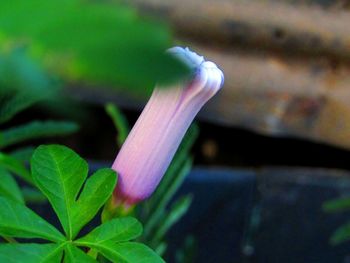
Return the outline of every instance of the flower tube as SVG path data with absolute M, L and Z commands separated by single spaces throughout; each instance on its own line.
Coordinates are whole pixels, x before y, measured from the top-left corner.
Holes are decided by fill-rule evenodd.
M 193 77 L 189 82 L 176 85 L 172 87 L 164 88 L 155 87 L 151 97 L 122 147 L 112 167 L 119 175 L 119 180 L 114 195 L 116 202 L 131 206 L 149 197 L 154 191 L 167 169 L 188 128 L 199 111 L 206 102 L 217 93 L 222 86 L 224 78 L 222 72 L 213 62 L 205 61 L 204 58 L 186 48 L 175 47 L 169 50 L 169 52 L 186 63 L 193 68 L 195 73 Z

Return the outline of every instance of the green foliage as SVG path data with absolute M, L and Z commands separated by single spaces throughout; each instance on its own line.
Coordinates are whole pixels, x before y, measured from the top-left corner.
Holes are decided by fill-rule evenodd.
M 106 241 L 107 242 L 89 244 L 89 246 L 94 248 L 98 250 L 107 258 L 113 262 L 128 263 L 148 262 L 151 263 L 165 263 L 156 253 L 146 246 L 140 243 L 134 242 L 123 242 L 117 243 Z
M 35 121 L 25 124 L 0 131 L 0 149 L 6 147 L 29 140 L 47 137 L 60 136 L 70 134 L 77 131 L 78 127 L 76 123 L 64 121 L 55 121 L 49 120 L 51 121 Z
M 142 232 L 142 225 L 133 217 L 117 218 L 106 222 L 79 239 L 75 239 L 80 230 L 95 216 L 101 207 L 111 195 L 114 189 L 117 177 L 115 172 L 110 169 L 101 169 L 87 179 L 88 168 L 85 161 L 69 148 L 57 145 L 49 145 L 36 148 L 31 161 L 32 171 L 32 178 L 42 192 L 49 200 L 55 211 L 66 234 L 64 235 L 53 226 L 27 207 L 23 203 L 0 196 L 0 234 L 4 239 L 15 238 L 38 238 L 52 242 L 47 244 L 30 244 L 24 243 L 0 244 L 0 262 L 11 262 L 15 263 L 26 262 L 48 262 L 63 262 L 68 263 L 77 262 L 97 262 L 96 257 L 99 253 L 113 262 L 136 263 L 140 262 L 151 263 L 164 262 L 158 255 L 149 248 L 142 244 L 129 241 L 138 237 Z M 79 247 L 91 248 L 97 253 L 87 253 Z
M 198 127 L 194 123 L 189 129 L 186 134 L 169 167 L 160 184 L 149 200 L 139 204 L 136 210 L 136 215 L 140 218 L 144 225 L 144 234 L 139 240 L 145 243 L 155 250 L 159 255 L 163 255 L 166 251 L 167 245 L 164 240 L 167 233 L 173 225 L 177 223 L 188 210 L 193 199 L 190 195 L 181 197 L 177 200 L 169 207 L 170 202 L 188 174 L 192 166 L 192 161 L 189 157 L 189 152 L 198 135 Z M 105 109 L 107 113 L 111 118 L 118 133 L 117 142 L 120 147 L 123 144 L 129 131 L 129 126 L 123 115 L 115 105 L 111 104 L 106 104 Z M 106 205 L 102 215 L 103 219 L 113 217 L 113 203 L 110 208 Z M 121 214 L 119 211 L 115 214 Z
M 116 183 L 115 171 L 108 169 L 100 170 L 90 177 L 87 181 L 78 199 L 77 197 L 88 174 L 88 166 L 85 161 L 68 148 L 53 145 L 51 146 L 40 146 L 37 151 L 33 153 L 31 164 L 33 178 L 39 188 L 49 200 L 61 222 L 64 229 L 69 239 L 73 239 L 84 225 L 92 219 L 92 218 L 107 200 L 111 194 Z
M 341 198 L 333 200 L 328 201 L 323 204 L 323 210 L 330 213 L 341 212 L 345 211 L 350 210 L 350 198 L 348 197 L 343 197 L 345 198 Z
M 340 198 L 328 201 L 323 204 L 323 209 L 325 212 L 332 213 L 344 212 L 350 210 L 350 198 L 348 197 L 342 197 L 344 198 Z M 346 223 L 338 228 L 332 235 L 330 240 L 331 244 L 336 245 L 346 241 L 350 240 L 350 223 Z
M 166 245 L 164 239 L 167 232 L 174 224 L 178 222 L 181 218 L 188 210 L 191 204 L 192 198 L 191 196 L 187 196 L 179 198 L 169 209 L 169 204 L 175 194 L 192 168 L 192 161 L 189 157 L 189 152 L 198 135 L 198 128 L 194 123 L 190 128 L 186 134 L 169 167 L 160 184 L 150 199 L 140 205 L 138 212 L 140 218 L 144 225 L 144 234 L 141 239 L 144 242 L 148 244 L 152 248 L 160 252 L 165 253 Z
M 175 258 L 177 263 L 192 263 L 196 261 L 195 258 L 197 248 L 196 243 L 196 242 L 193 236 L 188 236 L 185 240 L 184 244 L 183 245 L 180 249 L 177 250 Z
M 350 223 L 346 223 L 338 228 L 333 234 L 330 240 L 331 244 L 336 245 L 346 241 L 349 241 L 350 239 Z
M 42 70 L 39 66 L 28 57 L 23 49 L 16 49 L 6 52 L 2 52 L 0 47 L 0 124 L 11 119 L 13 117 L 18 113 L 26 109 L 36 103 L 53 95 L 56 91 L 56 87 L 47 73 Z
M 121 242 L 136 238 L 140 236 L 143 230 L 141 225 L 135 218 L 129 217 L 122 218 L 115 218 L 111 220 L 104 223 L 92 231 L 84 237 L 77 240 L 77 242 L 81 243 L 102 243 L 106 241 Z
M 27 56 L 24 49 L 11 48 L 5 52 L 0 50 L 0 124 L 10 120 L 17 114 L 31 106 L 39 102 L 50 98 L 55 95 L 58 88 L 56 84 L 48 74 L 40 68 L 40 66 Z M 78 128 L 76 124 L 72 122 L 62 121 L 34 121 L 29 123 L 5 129 L 0 129 L 0 150 L 10 146 L 14 147 L 19 143 L 23 143 L 29 140 L 38 138 L 54 136 L 63 136 L 75 132 Z M 28 161 L 33 151 L 31 147 L 23 148 L 15 148 L 12 154 L 0 152 L 1 184 L 0 195 L 9 198 L 12 193 L 12 199 L 23 200 L 22 194 L 18 192 L 18 187 L 16 181 L 12 178 L 12 174 L 16 175 L 28 183 L 33 184 L 31 176 L 24 163 Z M 26 188 L 26 193 L 23 197 L 28 197 L 27 193 L 35 194 L 35 198 L 31 198 L 31 200 L 42 200 L 42 195 L 33 189 Z
M 5 0 L 0 2 L 0 46 L 9 46 L 19 43 L 27 44 L 32 55 L 42 60 L 47 67 L 69 80 L 123 87 L 124 86 L 137 88 L 141 91 L 150 90 L 153 86 L 156 80 L 163 81 L 173 81 L 187 74 L 189 70 L 184 64 L 164 52 L 171 44 L 171 37 L 168 29 L 158 21 L 152 21 L 139 18 L 136 12 L 130 8 L 114 2 L 106 1 L 58 0 L 34 0 L 30 1 L 22 0 Z
M 63 235 L 50 224 L 43 219 L 28 208 L 22 204 L 0 197 L 0 235 L 9 237 L 30 238 L 40 238 L 48 240 L 55 242 L 63 241 L 64 239 Z
M 4 168 L 12 173 L 16 175 L 22 179 L 30 184 L 34 183 L 32 181 L 32 179 L 30 173 L 26 168 L 22 162 L 11 156 L 7 154 L 0 152 L 0 167 Z
M 24 203 L 24 200 L 21 191 L 16 182 L 9 172 L 7 170 L 0 168 L 0 195 L 5 197 L 11 200 L 16 201 L 20 203 Z
M 93 258 L 90 256 L 86 254 L 81 250 L 75 246 L 71 244 L 68 243 L 66 246 L 65 251 L 66 254 L 65 259 L 65 263 L 78 263 L 82 262 L 87 263 L 96 263 L 99 261 L 97 261 Z
M 190 196 L 183 196 L 174 202 L 174 204 L 170 207 L 169 211 L 157 227 L 156 231 L 153 233 L 150 245 L 153 247 L 153 246 L 157 248 L 157 246 L 163 239 L 168 230 L 177 222 L 181 219 L 183 215 L 187 212 L 190 206 L 192 201 L 192 197 Z
M 29 263 L 61 263 L 60 258 L 62 255 L 63 249 L 63 245 L 53 244 L 6 244 L 4 245 L 0 245 L 0 262 L 15 263 L 20 263 L 24 262 Z
M 125 117 L 121 112 L 118 107 L 111 103 L 109 103 L 105 105 L 105 110 L 106 112 L 112 120 L 115 127 L 117 131 L 117 143 L 120 148 L 128 136 L 130 129 L 128 123 Z

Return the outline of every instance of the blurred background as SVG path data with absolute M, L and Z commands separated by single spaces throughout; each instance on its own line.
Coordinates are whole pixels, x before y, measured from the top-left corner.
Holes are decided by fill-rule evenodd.
M 186 46 L 218 64 L 225 73 L 225 85 L 218 95 L 209 102 L 198 116 L 199 133 L 191 151 L 194 161 L 193 168 L 177 191 L 173 200 L 191 193 L 191 205 L 166 236 L 168 247 L 163 253 L 168 262 L 287 263 L 346 263 L 350 262 L 350 225 L 346 225 L 350 218 L 350 202 L 348 198 L 350 189 L 350 2 L 346 0 L 186 0 L 86 1 L 3 0 L 0 4 L 0 151 L 18 156 L 31 152 L 32 147 L 41 143 L 61 143 L 71 147 L 97 167 L 111 165 L 120 146 L 115 142 L 116 126 L 120 133 L 121 124 L 114 125 L 104 107 L 106 103 L 114 103 L 122 113 L 130 127 L 135 122 L 156 81 L 171 85 L 173 81 L 185 78 L 190 72 L 185 66 L 165 54 L 164 50 L 175 45 Z M 24 137 L 32 141 L 16 140 L 17 146 L 8 143 L 7 131 L 30 124 L 36 123 L 36 135 Z M 40 133 L 43 129 L 50 132 Z

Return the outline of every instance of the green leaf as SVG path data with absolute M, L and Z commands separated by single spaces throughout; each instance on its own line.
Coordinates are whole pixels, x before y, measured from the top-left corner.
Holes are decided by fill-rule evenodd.
M 57 145 L 52 145 L 46 146 L 42 145 L 37 148 L 34 153 L 31 160 L 31 166 L 33 179 L 39 188 L 47 197 L 54 209 L 69 239 L 73 239 L 74 226 L 72 225 L 73 221 L 73 213 L 72 208 L 79 192 L 79 191 L 87 176 L 88 170 L 88 166 L 86 162 L 72 150 L 66 147 Z
M 190 235 L 186 237 L 186 238 L 183 245 L 179 248 L 177 250 L 175 256 L 175 262 L 178 263 L 191 263 L 196 261 L 197 250 L 197 246 L 195 238 L 191 235 Z
M 13 237 L 26 238 L 41 238 L 56 242 L 64 240 L 64 236 L 54 227 L 32 211 L 28 208 L 20 203 L 11 201 L 4 198 L 0 196 L 0 235 Z
M 75 122 L 59 121 L 34 121 L 29 123 L 2 131 L 0 133 L 0 149 L 14 144 L 23 142 L 29 140 L 48 137 L 57 136 L 61 136 L 70 134 L 78 130 L 78 126 Z
M 162 197 L 159 203 L 155 207 L 152 213 L 144 224 L 144 237 L 147 241 L 152 238 L 152 234 L 156 226 L 160 224 L 165 215 L 165 210 L 166 206 L 169 202 L 186 177 L 190 171 L 192 166 L 192 159 L 185 159 L 182 166 L 178 172 L 172 183 L 169 187 L 168 191 Z
M 177 200 L 167 212 L 166 215 L 162 220 L 161 224 L 157 226 L 157 228 L 155 232 L 152 236 L 152 241 L 148 244 L 151 244 L 151 247 L 156 246 L 164 237 L 167 232 L 174 224 L 180 220 L 183 215 L 187 212 L 192 202 L 192 196 L 186 196 Z
M 101 243 L 107 241 L 119 242 L 128 241 L 136 238 L 141 235 L 142 231 L 142 225 L 135 218 L 129 217 L 125 217 L 123 218 L 116 218 L 106 222 L 96 228 L 88 234 L 81 238 L 76 241 L 81 245 L 85 243 Z
M 12 176 L 12 175 L 5 170 L 1 168 L 0 169 L 0 195 L 11 200 L 24 204 L 24 200 L 20 189 L 17 183 Z
M 42 204 L 47 202 L 47 198 L 38 190 L 34 188 L 26 187 L 22 187 L 21 191 L 24 199 L 27 203 L 31 203 Z
M 95 173 L 87 180 L 78 200 L 74 203 L 72 211 L 72 216 L 73 236 L 75 236 L 81 228 L 93 218 L 101 207 L 103 206 L 112 194 L 114 190 L 116 183 L 117 179 L 116 172 L 111 169 L 106 168 L 99 170 Z
M 124 263 L 165 263 L 156 253 L 146 246 L 140 243 L 132 242 L 115 243 L 111 241 L 107 241 L 105 242 L 96 244 L 92 243 L 89 245 L 97 250 L 105 257 L 113 262 Z
M 136 87 L 143 91 L 152 87 L 156 80 L 165 81 L 172 81 L 187 74 L 189 70 L 184 64 L 164 52 L 171 44 L 170 30 L 158 21 L 141 20 L 132 9 L 110 1 L 54 0 L 33 0 L 29 1 L 23 0 L 13 0 L 11 1 L 0 1 L 0 30 L 3 35 L 2 39 L 3 45 L 10 43 L 17 43 L 24 40 L 30 44 L 30 51 L 34 56 L 42 59 L 48 67 L 69 80 L 123 87 Z
M 27 147 L 22 147 L 11 152 L 10 151 L 10 156 L 22 162 L 29 162 L 32 155 L 35 149 L 34 147 L 29 146 Z
M 68 243 L 65 248 L 65 256 L 64 263 L 97 263 L 97 261 L 91 257 L 89 256 L 80 249 L 69 243 Z
M 155 249 L 155 252 L 159 255 L 161 256 L 164 255 L 165 252 L 168 246 L 166 242 L 160 242 Z
M 105 110 L 112 120 L 115 127 L 117 131 L 117 142 L 119 147 L 121 147 L 128 135 L 130 130 L 127 120 L 125 117 L 116 106 L 111 103 L 109 103 L 105 105 Z
M 333 212 L 331 213 L 337 212 L 341 212 L 346 211 L 350 209 L 350 197 L 344 197 L 337 199 L 328 201 L 323 204 L 323 207 L 322 207 L 325 212 Z
M 337 229 L 332 236 L 330 242 L 331 240 L 331 244 L 336 245 L 343 242 L 350 240 L 350 223 L 347 223 Z
M 2 167 L 8 170 L 14 174 L 18 176 L 22 179 L 31 184 L 33 184 L 33 181 L 30 173 L 24 165 L 19 161 L 15 158 L 11 156 L 4 153 L 0 152 L 0 167 Z
M 88 174 L 88 167 L 86 162 L 72 150 L 66 147 L 57 145 L 50 145 L 48 146 L 41 146 L 36 149 L 32 157 L 31 163 L 33 179 L 41 190 L 49 200 L 58 216 L 65 231 L 69 239 L 73 239 L 84 225 L 92 219 L 98 211 L 108 199 L 112 193 L 116 183 L 116 173 L 110 169 L 102 169 L 98 171 L 88 179 L 77 201 L 78 194 Z
M 62 245 L 54 244 L 0 244 L 0 262 L 13 263 L 60 263 L 62 255 Z
M 7 121 L 21 111 L 46 98 L 52 95 L 54 90 L 50 79 L 46 73 L 42 71 L 38 65 L 28 58 L 23 49 L 16 49 L 8 53 L 0 52 L 0 123 Z M 1 25 L 0 27 L 0 36 L 1 34 Z M 0 5 L 4 3 L 3 0 Z
M 143 203 L 142 205 L 145 211 L 143 211 L 145 217 L 145 221 L 148 221 L 148 217 L 156 210 L 161 202 L 164 208 L 168 203 L 168 202 L 176 192 L 177 188 L 172 186 L 175 182 L 180 182 L 176 185 L 179 187 L 184 179 L 183 176 L 186 176 L 186 173 L 180 172 L 183 168 L 189 157 L 189 152 L 194 143 L 198 136 L 199 130 L 197 124 L 192 124 L 186 134 L 170 165 L 160 183 L 156 190 L 149 200 Z M 169 195 L 169 189 L 173 188 L 172 195 Z

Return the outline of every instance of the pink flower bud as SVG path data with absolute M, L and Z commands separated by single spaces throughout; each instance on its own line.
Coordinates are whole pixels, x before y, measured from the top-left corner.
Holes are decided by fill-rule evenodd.
M 117 203 L 123 203 L 130 206 L 139 202 L 149 197 L 154 191 L 168 167 L 187 130 L 195 117 L 204 104 L 220 89 L 223 83 L 224 79 L 222 71 L 212 62 L 206 61 L 195 53 L 179 47 L 176 47 L 169 50 L 170 53 L 182 60 L 194 69 L 195 75 L 191 81 L 167 88 L 155 88 L 151 97 L 133 128 L 128 136 L 115 161 L 112 168 L 118 172 L 119 176 L 117 187 L 114 195 Z

